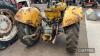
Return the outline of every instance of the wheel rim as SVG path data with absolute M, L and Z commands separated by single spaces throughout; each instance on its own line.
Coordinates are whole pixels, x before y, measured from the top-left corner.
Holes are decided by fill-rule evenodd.
M 8 17 L 4 15 L 0 15 L 1 19 L 0 17 L 0 34 L 2 35 L 7 33 L 11 31 L 12 26 L 12 22 L 11 21 Z
M 15 20 L 14 19 L 14 13 L 11 11 L 7 9 L 0 9 L 0 15 L 4 15 L 8 17 L 12 22 L 13 24 Z
M 17 33 L 17 29 L 14 23 L 15 22 L 14 18 L 14 14 L 11 10 L 7 9 L 0 9 L 0 41 L 8 41 L 12 39 L 16 34 Z
M 8 9 L 0 9 L 0 18 L 1 16 L 0 21 L 0 35 L 8 34 L 10 32 L 12 28 L 14 23 L 14 18 L 13 20 L 14 16 L 13 18 L 14 14 L 14 13 Z

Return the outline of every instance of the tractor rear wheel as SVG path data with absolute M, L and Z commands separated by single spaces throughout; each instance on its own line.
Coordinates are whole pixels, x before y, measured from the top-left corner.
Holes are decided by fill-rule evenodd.
M 30 37 L 24 38 L 24 36 L 30 35 L 34 34 L 37 29 L 32 26 L 19 22 L 17 23 L 19 24 L 17 24 L 19 32 L 18 31 L 19 38 L 23 44 L 24 44 L 28 47 L 30 47 L 34 45 L 39 41 L 40 37 L 40 32 L 38 32 L 39 35 L 34 37 Z
M 69 53 L 75 53 L 77 49 L 79 36 L 79 23 L 75 24 L 74 24 L 70 26 L 66 27 L 65 27 L 64 31 L 65 29 L 65 33 L 67 37 L 66 38 L 66 45 L 67 47 L 66 48 Z

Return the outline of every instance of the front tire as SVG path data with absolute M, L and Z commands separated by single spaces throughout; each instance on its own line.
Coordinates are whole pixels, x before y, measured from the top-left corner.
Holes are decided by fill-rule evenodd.
M 75 53 L 77 49 L 79 36 L 79 23 L 75 24 L 74 24 L 70 26 L 64 28 L 66 36 L 67 36 L 66 41 L 66 45 L 67 47 L 66 48 L 69 53 Z

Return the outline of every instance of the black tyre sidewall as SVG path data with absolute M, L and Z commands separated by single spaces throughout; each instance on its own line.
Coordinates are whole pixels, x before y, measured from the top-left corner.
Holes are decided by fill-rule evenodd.
M 77 49 L 78 45 L 79 33 L 79 23 L 76 23 L 74 24 L 64 28 L 65 29 L 65 33 L 67 38 L 66 39 L 66 48 L 69 53 L 75 53 Z
M 28 47 L 30 47 L 34 45 L 39 41 L 40 37 L 40 36 L 35 39 L 36 40 L 31 40 L 30 38 L 31 43 L 29 44 L 25 41 L 23 40 L 23 36 L 27 35 L 22 33 L 24 33 L 24 28 L 26 25 L 29 29 L 27 30 L 30 32 L 26 32 L 30 34 L 29 35 L 33 34 L 36 30 L 37 29 L 33 27 L 26 24 L 19 22 L 16 23 L 19 25 L 17 25 L 19 32 L 18 33 L 20 41 Z M 31 29 L 33 28 L 34 30 Z
M 5 41 L 0 41 L 0 45 L 3 47 L 6 47 L 3 49 L 5 49 L 9 46 L 16 42 L 18 38 L 17 37 L 17 33 L 11 40 Z M 9 4 L 9 5 L 3 2 L 1 2 L 0 5 L 0 9 L 7 9 L 11 11 L 15 14 L 17 10 L 15 10 L 17 9 L 13 7 L 13 6 Z M 0 49 L 2 49 L 1 47 Z

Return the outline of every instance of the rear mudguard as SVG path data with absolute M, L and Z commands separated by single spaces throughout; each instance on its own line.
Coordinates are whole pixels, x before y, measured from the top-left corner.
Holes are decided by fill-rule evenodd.
M 42 22 L 41 19 L 41 14 L 39 10 L 40 9 L 38 9 L 35 7 L 24 7 L 20 9 L 15 16 L 15 18 L 16 20 L 25 24 L 26 24 L 30 25 L 34 27 L 38 27 L 41 23 Z
M 82 7 L 74 6 L 68 6 L 70 7 L 66 8 L 63 19 L 62 24 L 63 28 L 64 27 L 71 25 L 80 21 L 83 17 L 83 12 Z

